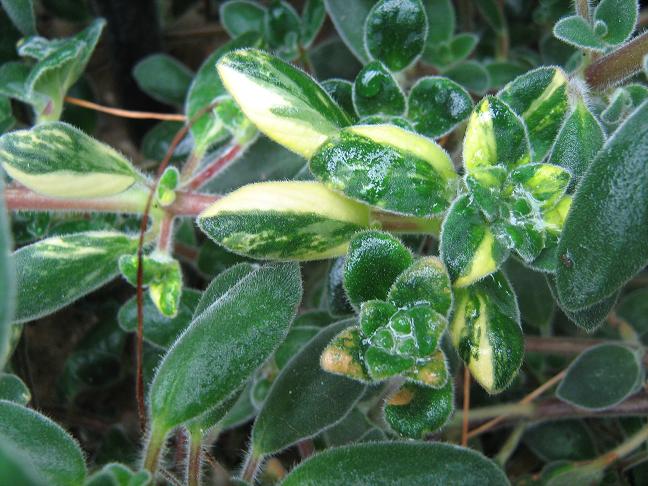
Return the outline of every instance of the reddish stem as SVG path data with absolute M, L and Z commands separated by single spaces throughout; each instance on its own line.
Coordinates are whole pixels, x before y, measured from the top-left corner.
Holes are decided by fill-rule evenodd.
M 211 180 L 234 160 L 241 151 L 241 146 L 237 144 L 233 144 L 227 148 L 225 152 L 219 157 L 210 163 L 202 170 L 186 183 L 184 187 L 191 191 L 197 190 Z
M 194 217 L 198 215 L 208 207 L 218 200 L 222 196 L 209 194 L 181 192 L 177 192 L 175 201 L 168 209 L 176 216 L 187 216 Z
M 173 234 L 173 228 L 174 218 L 173 214 L 166 212 L 161 222 L 160 228 L 160 232 L 158 238 L 157 249 L 164 253 L 169 253 L 171 246 L 171 242 Z

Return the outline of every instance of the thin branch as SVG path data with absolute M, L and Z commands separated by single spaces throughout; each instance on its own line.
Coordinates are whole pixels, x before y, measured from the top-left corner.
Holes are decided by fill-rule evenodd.
M 173 233 L 174 215 L 170 213 L 166 213 L 162 219 L 160 227 L 160 231 L 157 244 L 157 250 L 167 254 L 170 251 L 172 243 Z
M 183 187 L 191 191 L 199 189 L 211 180 L 236 159 L 241 152 L 242 148 L 239 144 L 232 144 L 226 149 L 224 153 L 210 163 L 202 170 L 192 178 L 186 182 Z
M 135 111 L 109 107 L 85 100 L 73 97 L 67 96 L 63 99 L 68 103 L 88 109 L 124 118 L 137 119 L 151 119 L 167 121 L 178 121 L 183 122 L 187 119 L 184 115 L 178 114 L 169 114 L 149 112 Z
M 585 71 L 585 76 L 586 80 L 591 87 L 595 89 L 603 89 L 614 85 L 639 71 L 642 66 L 643 57 L 648 53 L 648 31 L 646 31 L 618 49 L 611 53 L 600 58 L 589 66 Z

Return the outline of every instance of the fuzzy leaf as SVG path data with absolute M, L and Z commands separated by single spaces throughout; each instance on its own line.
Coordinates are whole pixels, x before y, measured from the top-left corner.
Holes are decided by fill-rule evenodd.
M 375 4 L 377 0 L 354 0 L 352 3 L 347 0 L 325 0 L 325 5 L 328 13 L 334 25 L 336 30 L 346 45 L 356 58 L 364 64 L 369 61 L 369 55 L 366 50 L 364 42 L 364 29 L 360 27 L 364 25 L 370 11 Z
M 36 192 L 47 195 L 70 198 L 87 198 L 113 195 L 123 192 L 141 178 L 134 167 L 120 154 L 110 147 L 90 137 L 80 130 L 62 122 L 53 122 L 35 126 L 29 130 L 20 130 L 8 133 L 0 137 L 0 162 L 7 173 L 17 181 Z
M 168 55 L 161 53 L 147 56 L 138 62 L 133 69 L 133 76 L 141 90 L 158 101 L 172 105 L 182 105 L 193 77 L 191 70 L 174 58 Z
M 344 418 L 354 406 L 365 390 L 365 386 L 356 381 L 326 372 L 319 365 L 319 356 L 334 336 L 351 322 L 343 321 L 326 327 L 314 338 L 291 360 L 275 381 L 257 418 L 252 431 L 252 448 L 255 454 L 270 454 L 278 452 L 305 438 L 311 437 L 328 428 Z
M 0 373 L 0 400 L 6 400 L 25 406 L 32 398 L 31 393 L 24 382 L 16 375 L 8 373 Z
M 601 52 L 605 50 L 605 43 L 595 33 L 591 25 L 584 18 L 579 15 L 572 15 L 559 20 L 554 27 L 553 32 L 554 36 L 564 42 L 579 48 Z
M 392 125 L 359 125 L 341 131 L 339 135 L 328 140 L 315 154 L 310 162 L 311 171 L 329 187 L 350 197 L 387 211 L 418 216 L 429 216 L 445 211 L 456 192 L 456 172 L 448 155 L 442 148 L 429 139 Z
M 232 395 L 268 357 L 285 337 L 301 298 L 302 291 L 299 267 L 293 263 L 267 265 L 254 270 L 197 316 L 164 358 L 158 368 L 150 390 L 150 406 L 154 429 L 165 432 L 176 426 L 194 418 L 211 409 Z
M 454 32 L 456 20 L 453 2 L 450 0 L 425 0 L 423 3 L 426 13 L 428 28 L 426 47 L 433 47 L 439 43 L 450 40 Z
M 322 369 L 330 373 L 343 376 L 354 379 L 361 382 L 369 382 L 371 379 L 365 369 L 362 356 L 363 351 L 361 347 L 361 336 L 359 328 L 351 326 L 336 335 L 323 351 L 320 357 L 320 365 Z
M 406 110 L 406 100 L 403 92 L 396 80 L 386 67 L 379 61 L 372 61 L 365 65 L 358 74 L 353 84 L 352 98 L 356 113 L 362 117 L 380 114 L 385 115 L 403 115 Z
M 412 383 L 406 383 L 393 396 L 388 399 L 384 410 L 385 419 L 392 429 L 402 436 L 414 439 L 423 439 L 429 434 L 436 431 L 445 425 L 454 410 L 454 393 L 452 380 L 448 380 L 442 388 L 436 389 Z
M 605 32 L 601 37 L 606 43 L 614 45 L 621 44 L 627 40 L 635 29 L 637 23 L 639 6 L 638 0 L 601 0 L 594 11 L 593 16 L 593 20 L 594 24 L 601 22 L 605 25 Z
M 389 234 L 373 230 L 357 234 L 351 241 L 345 265 L 344 280 L 344 286 L 350 301 L 357 306 L 362 302 L 374 299 L 386 299 L 390 288 L 398 276 L 413 263 L 413 259 L 411 253 L 399 240 Z
M 36 33 L 34 9 L 32 0 L 1 0 L 0 3 L 8 16 L 23 35 L 35 35 Z
M 423 51 L 425 45 L 427 32 L 427 18 L 421 0 L 380 0 L 371 10 L 368 15 L 365 26 L 365 44 L 368 52 L 373 58 L 381 61 L 392 71 L 401 71 L 413 63 Z
M 467 288 L 455 289 L 455 305 L 450 327 L 450 333 L 453 344 L 462 360 L 468 365 L 472 375 L 489 394 L 499 393 L 507 387 L 516 375 L 522 362 L 524 351 L 524 343 L 516 297 L 507 280 L 502 273 L 498 272 Z
M 4 183 L 0 181 L 0 291 L 0 369 L 4 369 L 6 362 L 8 359 L 11 346 L 12 325 L 11 324 L 14 313 L 15 303 L 16 286 L 15 261 L 11 258 L 12 242 L 10 228 L 8 224 L 8 214 L 5 207 L 4 192 Z
M 562 69 L 555 67 L 541 67 L 518 77 L 503 88 L 498 95 L 516 113 L 523 119 L 527 127 L 532 150 L 532 160 L 538 162 L 542 160 L 553 145 L 569 107 L 567 95 L 568 81 L 566 73 Z
M 524 191 L 525 191 L 539 204 L 541 209 L 549 209 L 555 206 L 565 193 L 570 181 L 570 173 L 558 166 L 550 164 L 527 164 L 512 171 L 510 175 L 511 182 L 519 184 Z
M 350 120 L 342 110 L 318 84 L 306 74 L 281 60 L 258 50 L 250 49 L 231 52 L 221 57 L 217 64 L 217 70 L 225 86 L 247 117 L 267 136 L 291 150 L 307 158 L 311 156 L 324 141 L 343 127 L 350 124 Z
M 406 481 L 408 486 L 437 486 L 453 484 L 460 484 L 466 486 L 504 486 L 510 484 L 505 475 L 495 463 L 473 450 L 442 443 L 404 442 L 376 442 L 329 449 L 302 462 L 287 475 L 280 486 L 298 486 L 315 483 L 319 486 L 337 486 L 343 484 L 351 484 L 350 480 L 356 484 L 382 486 L 401 484 Z
M 489 88 L 491 83 L 489 74 L 486 68 L 480 62 L 473 60 L 467 60 L 452 66 L 443 72 L 444 75 L 464 87 L 469 91 L 476 94 L 484 94 Z
M 51 486 L 82 486 L 86 475 L 86 468 L 82 452 L 75 440 L 64 430 L 50 419 L 32 410 L 11 402 L 0 400 L 0 440 L 24 459 L 33 473 Z
M 561 382 L 556 392 L 557 397 L 566 402 L 581 408 L 589 410 L 601 410 L 612 407 L 620 403 L 637 390 L 643 384 L 643 372 L 640 357 L 637 353 L 625 346 L 616 344 L 602 344 L 586 350 L 570 364 L 565 377 Z
M 278 0 L 273 0 L 268 7 L 264 19 L 264 30 L 265 36 L 272 50 L 281 58 L 287 60 L 295 59 L 299 53 L 299 44 L 301 33 L 301 19 L 291 4 L 287 2 Z
M 235 38 L 242 34 L 249 32 L 263 33 L 264 25 L 264 17 L 267 10 L 260 4 L 247 0 L 236 0 L 223 3 L 220 8 L 219 13 L 220 22 L 230 37 Z
M 330 79 L 322 82 L 323 87 L 337 104 L 342 108 L 351 119 L 355 121 L 357 117 L 353 103 L 353 84 L 349 81 L 341 79 Z
M 236 190 L 207 208 L 198 218 L 198 225 L 210 238 L 233 252 L 259 258 L 309 260 L 344 255 L 349 241 L 354 233 L 367 227 L 369 222 L 369 211 L 367 207 L 345 198 L 327 189 L 321 184 L 313 182 L 275 182 L 248 185 Z
M 137 240 L 129 238 L 126 234 L 115 232 L 88 232 L 49 238 L 21 248 L 13 254 L 16 271 L 17 299 L 15 317 L 16 322 L 30 321 L 51 313 L 71 303 L 101 286 L 115 277 L 119 272 L 117 262 L 121 255 L 134 252 L 137 246 Z
M 448 133 L 469 116 L 473 106 L 472 98 L 460 85 L 446 78 L 440 77 L 424 77 L 419 79 L 409 92 L 408 117 L 412 121 L 417 132 L 429 137 L 438 138 Z
M 458 287 L 465 287 L 496 271 L 508 256 L 508 250 L 502 243 L 497 240 L 488 225 L 483 219 L 479 210 L 470 200 L 468 196 L 462 196 L 453 203 L 444 221 L 441 235 L 440 252 L 453 284 Z
M 645 243 L 648 239 L 648 172 L 645 168 L 648 145 L 648 100 L 634 112 L 605 144 L 581 181 L 565 224 L 558 248 L 558 255 L 561 260 L 557 272 L 557 287 L 560 300 L 567 310 L 576 310 L 590 306 L 612 294 L 648 262 L 648 247 Z
M 302 16 L 301 43 L 304 48 L 310 47 L 320 31 L 326 18 L 326 11 L 323 0 L 306 0 Z

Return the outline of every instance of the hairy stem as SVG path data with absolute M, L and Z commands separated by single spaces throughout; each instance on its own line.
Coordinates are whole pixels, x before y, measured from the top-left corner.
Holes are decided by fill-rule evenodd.
M 589 0 L 575 0 L 575 10 L 578 15 L 582 17 L 589 22 L 590 20 L 590 11 Z
M 188 486 L 199 486 L 201 483 L 201 471 L 202 455 L 203 451 L 202 446 L 202 433 L 198 430 L 189 430 L 189 456 L 187 464 L 187 482 Z
M 228 147 L 223 154 L 211 162 L 197 174 L 183 185 L 190 191 L 195 191 L 211 180 L 226 167 L 235 160 L 242 150 L 241 146 L 237 144 L 233 144 Z
M 241 479 L 248 482 L 253 483 L 258 471 L 261 464 L 262 456 L 256 454 L 252 447 L 246 458 L 241 474 Z
M 157 424 L 153 423 L 151 431 L 149 435 L 145 450 L 143 468 L 150 472 L 154 476 L 157 471 L 159 464 L 159 459 L 166 439 L 167 431 L 163 428 L 159 427 Z
M 526 424 L 522 423 L 515 426 L 515 427 L 500 450 L 494 458 L 497 463 L 503 468 L 517 448 L 522 437 L 526 429 Z
M 170 213 L 165 213 L 160 225 L 160 230 L 158 238 L 157 246 L 157 250 L 164 253 L 169 253 L 171 248 L 172 242 L 173 233 L 174 215 Z
M 648 52 L 648 30 L 615 51 L 607 55 L 600 58 L 588 67 L 585 72 L 585 78 L 587 82 L 592 88 L 600 90 L 614 85 L 641 70 L 643 58 Z

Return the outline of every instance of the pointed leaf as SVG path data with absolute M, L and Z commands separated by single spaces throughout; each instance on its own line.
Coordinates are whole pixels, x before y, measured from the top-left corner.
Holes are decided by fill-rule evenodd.
M 386 115 L 403 115 L 406 110 L 406 100 L 403 92 L 395 78 L 380 61 L 372 61 L 365 65 L 358 74 L 353 84 L 352 98 L 356 113 L 361 117 L 379 114 Z
M 351 241 L 345 265 L 344 286 L 350 301 L 357 306 L 362 302 L 374 299 L 386 299 L 388 291 L 396 279 L 413 261 L 411 253 L 398 239 L 385 232 L 371 230 L 357 234 Z
M 211 239 L 236 253 L 264 259 L 290 259 L 309 260 L 343 255 L 353 234 L 367 227 L 369 222 L 369 211 L 367 207 L 345 198 L 314 182 L 275 182 L 248 185 L 236 190 L 207 208 L 198 218 L 198 225 Z
M 0 400 L 0 440 L 17 453 L 28 463 L 30 468 L 37 476 L 43 478 L 50 486 L 82 486 L 86 475 L 86 468 L 83 455 L 77 443 L 69 434 L 53 421 L 37 412 L 11 402 Z
M 602 52 L 605 50 L 605 43 L 595 33 L 591 25 L 584 18 L 579 15 L 572 15 L 559 20 L 554 27 L 553 32 L 554 36 L 564 42 L 579 48 Z
M 252 429 L 252 449 L 257 454 L 272 454 L 280 451 L 300 440 L 313 436 L 330 427 L 345 417 L 364 393 L 366 386 L 356 381 L 329 373 L 319 367 L 319 357 L 334 336 L 351 322 L 343 321 L 325 328 L 314 338 L 291 360 L 275 381 Z M 326 407 L 321 406 L 326 401 Z
M 507 387 L 516 375 L 522 362 L 524 351 L 524 343 L 516 297 L 508 282 L 502 273 L 498 272 L 467 288 L 455 289 L 455 305 L 450 330 L 452 341 L 460 356 L 468 366 L 472 375 L 489 394 L 498 393 Z
M 526 131 L 522 122 L 507 104 L 496 98 L 488 95 L 474 109 L 469 119 L 463 146 L 463 157 L 464 165 L 467 171 L 498 165 L 511 169 L 530 162 L 531 155 Z
M 117 194 L 125 190 L 141 178 L 133 166 L 120 154 L 110 147 L 90 137 L 78 129 L 61 122 L 53 122 L 39 125 L 29 130 L 21 130 L 8 133 L 0 137 L 0 162 L 7 173 L 17 181 L 36 192 L 53 196 L 72 198 L 85 198 L 107 196 Z
M 533 161 L 539 162 L 543 159 L 552 146 L 565 117 L 569 107 L 567 96 L 568 82 L 567 76 L 564 71 L 556 67 L 540 67 L 517 78 L 504 87 L 498 96 L 511 107 L 514 112 L 521 116 L 527 126 L 533 153 Z
M 365 43 L 367 51 L 373 58 L 382 61 L 391 71 L 401 71 L 413 63 L 423 51 L 425 45 L 427 33 L 427 19 L 423 5 L 420 0 L 380 0 L 371 10 L 368 15 L 365 26 Z
M 135 252 L 138 240 L 129 238 L 126 234 L 115 232 L 87 232 L 48 238 L 21 248 L 13 254 L 16 271 L 17 299 L 15 317 L 15 322 L 26 322 L 54 312 L 96 289 L 117 276 L 119 272 L 117 262 L 121 255 Z
M 466 486 L 504 486 L 510 484 L 505 475 L 495 463 L 473 450 L 442 443 L 402 442 L 377 442 L 329 449 L 302 462 L 285 477 L 280 486 L 299 486 L 307 484 L 316 484 L 320 486 L 336 486 L 349 483 L 351 477 L 356 484 L 383 486 L 401 484 L 406 481 L 408 486 L 435 486 L 455 484 Z
M 291 150 L 305 157 L 310 157 L 325 140 L 351 122 L 346 114 L 314 80 L 304 73 L 281 60 L 258 50 L 250 49 L 231 52 L 221 57 L 217 64 L 217 70 L 226 88 L 239 105 L 246 116 L 266 135 Z
M 462 196 L 453 203 L 444 221 L 441 235 L 440 252 L 453 284 L 458 287 L 463 287 L 471 284 L 497 270 L 508 256 L 508 250 L 502 243 L 497 240 L 489 227 L 483 219 L 479 210 L 470 200 L 468 196 Z
M 644 244 L 648 239 L 648 172 L 645 168 L 648 145 L 648 102 L 644 102 L 623 124 L 607 142 L 589 168 L 578 189 L 564 227 L 558 248 L 558 254 L 562 264 L 558 264 L 557 281 L 558 296 L 567 310 L 576 310 L 590 306 L 612 294 L 648 262 L 648 246 Z
M 165 432 L 171 428 L 198 416 L 222 402 L 238 389 L 259 365 L 263 363 L 285 337 L 301 297 L 301 281 L 298 265 L 292 263 L 267 265 L 251 272 L 196 318 L 173 346 L 159 366 L 151 387 L 150 404 L 154 426 Z M 261 306 L 265 312 L 259 313 Z
M 315 154 L 310 162 L 311 171 L 328 186 L 350 197 L 391 212 L 420 216 L 428 216 L 442 212 L 447 208 L 455 193 L 457 176 L 451 161 L 446 152 L 431 140 L 393 125 L 359 125 L 341 131 L 339 135 L 328 140 Z

